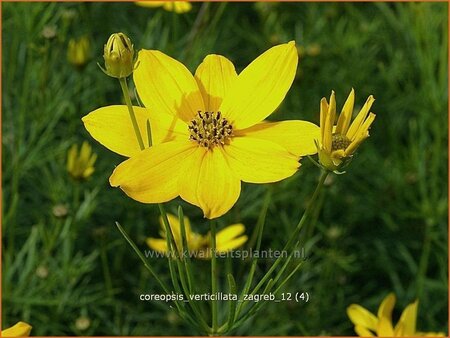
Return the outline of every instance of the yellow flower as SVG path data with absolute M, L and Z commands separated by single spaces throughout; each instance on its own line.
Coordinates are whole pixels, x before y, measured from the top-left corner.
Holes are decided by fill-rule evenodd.
M 358 147 L 369 135 L 368 131 L 375 118 L 375 114 L 369 112 L 374 100 L 373 95 L 369 96 L 366 102 L 350 126 L 350 123 L 352 118 L 354 102 L 354 90 L 352 89 L 344 105 L 341 113 L 335 126 L 336 108 L 335 94 L 333 90 L 330 99 L 330 103 L 327 102 L 326 98 L 322 98 L 320 105 L 320 117 L 321 139 L 320 144 L 318 144 L 319 162 L 326 168 L 331 171 L 337 170 L 344 162 L 350 158 Z
M 28 337 L 32 328 L 33 327 L 28 324 L 20 321 L 13 326 L 4 330 L 1 331 L 1 337 Z
M 84 141 L 79 152 L 78 151 L 78 145 L 74 144 L 69 150 L 67 156 L 67 170 L 70 175 L 75 179 L 80 180 L 86 179 L 92 175 L 94 171 L 94 164 L 97 158 L 97 154 L 92 153 L 92 149 L 88 142 Z
M 138 5 L 144 7 L 151 7 L 149 8 L 158 7 L 162 7 L 167 11 L 174 12 L 179 14 L 183 13 L 188 12 L 192 9 L 192 5 L 187 1 L 137 1 L 139 2 L 134 2 Z
M 70 63 L 74 66 L 78 68 L 82 68 L 89 61 L 91 54 L 90 42 L 88 37 L 84 36 L 78 39 L 70 39 L 68 46 L 67 54 L 67 58 Z
M 364 308 L 359 305 L 355 304 L 350 305 L 347 309 L 347 315 L 355 326 L 355 331 L 359 336 L 364 337 L 378 336 L 379 337 L 403 337 L 407 336 L 411 337 L 416 336 L 445 336 L 445 333 L 437 333 L 431 332 L 425 333 L 416 331 L 416 324 L 418 305 L 418 300 L 410 304 L 405 308 L 397 324 L 393 327 L 392 317 L 392 313 L 396 300 L 394 293 L 390 293 L 382 302 L 378 310 L 377 316 L 376 316 Z
M 237 248 L 243 245 L 247 241 L 248 237 L 242 234 L 245 232 L 245 226 L 239 223 L 228 226 L 223 229 L 216 234 L 216 253 L 224 253 Z M 188 218 L 184 217 L 185 232 L 186 232 L 187 251 L 195 257 L 202 258 L 210 258 L 211 253 L 210 242 L 210 232 L 205 236 L 196 233 L 191 230 L 190 222 Z M 159 220 L 161 228 L 160 234 L 162 238 L 146 238 L 147 245 L 153 250 L 164 253 L 168 253 L 165 229 L 162 217 Z M 168 214 L 169 223 L 176 245 L 178 251 L 182 254 L 182 243 L 181 226 L 178 217 Z
M 201 208 L 207 218 L 216 218 L 230 210 L 240 196 L 241 182 L 258 183 L 277 182 L 293 175 L 299 167 L 298 157 L 317 153 L 314 139 L 319 139 L 320 129 L 310 122 L 296 120 L 277 122 L 264 121 L 282 102 L 295 77 L 298 59 L 294 41 L 273 47 L 258 57 L 238 75 L 231 61 L 221 55 L 208 55 L 199 66 L 194 77 L 184 65 L 159 51 L 151 50 L 140 50 L 138 58 L 139 64 L 133 75 L 138 94 L 146 108 L 134 107 L 140 131 L 145 131 L 148 119 L 151 125 L 152 147 L 140 151 L 126 106 L 109 106 L 98 109 L 82 118 L 86 129 L 98 141 L 112 151 L 131 158 L 117 166 L 110 178 L 110 185 L 119 187 L 131 198 L 144 203 L 159 203 L 171 200 L 179 196 L 186 201 Z

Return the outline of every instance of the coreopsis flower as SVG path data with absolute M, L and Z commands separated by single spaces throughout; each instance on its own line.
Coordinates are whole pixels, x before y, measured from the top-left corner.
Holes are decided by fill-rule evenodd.
M 129 76 L 133 71 L 135 62 L 134 57 L 134 49 L 133 45 L 128 37 L 123 33 L 113 33 L 109 38 L 107 42 L 104 46 L 104 54 L 105 68 L 104 72 L 108 75 L 112 77 L 119 78 L 125 78 Z
M 373 95 L 369 96 L 366 102 L 352 123 L 351 122 L 353 112 L 354 100 L 354 90 L 352 89 L 343 107 L 336 124 L 335 125 L 336 115 L 336 103 L 334 90 L 332 92 L 329 104 L 325 98 L 322 98 L 320 105 L 320 117 L 321 139 L 317 144 L 320 164 L 330 171 L 336 171 L 346 161 L 350 159 L 359 146 L 369 135 L 368 131 L 375 118 L 375 114 L 369 112 L 374 100 Z
M 137 1 L 139 2 L 134 2 L 138 5 L 144 7 L 148 7 L 152 8 L 157 7 L 162 7 L 164 10 L 177 13 L 178 14 L 180 14 L 188 12 L 192 9 L 192 5 L 187 1 Z
M 134 107 L 137 122 L 141 131 L 145 131 L 148 120 L 151 126 L 152 146 L 141 151 L 134 133 L 126 106 L 111 106 L 100 108 L 83 117 L 84 126 L 94 138 L 109 149 L 130 158 L 116 167 L 110 178 L 110 185 L 119 187 L 131 198 L 144 203 L 159 203 L 171 200 L 179 196 L 186 201 L 201 208 L 208 219 L 216 218 L 230 210 L 240 196 L 241 182 L 262 183 L 277 182 L 293 175 L 299 168 L 299 157 L 317 153 L 314 141 L 320 137 L 320 129 L 312 123 L 298 120 L 275 122 L 264 121 L 282 102 L 294 79 L 297 67 L 298 57 L 294 42 L 273 47 L 258 57 L 238 75 L 231 61 L 221 55 L 208 55 L 199 66 L 194 77 L 183 64 L 159 51 L 153 50 L 141 50 L 138 57 L 139 65 L 133 75 L 138 94 L 146 108 Z
M 89 37 L 84 36 L 78 39 L 70 39 L 68 44 L 67 57 L 68 61 L 74 66 L 80 69 L 84 67 L 89 60 L 91 56 L 91 47 Z
M 407 336 L 411 337 L 418 336 L 445 336 L 444 333 L 440 333 L 430 332 L 426 333 L 416 331 L 416 323 L 418 307 L 418 302 L 417 300 L 406 307 L 400 317 L 398 322 L 394 327 L 392 319 L 392 313 L 396 300 L 394 293 L 390 293 L 382 302 L 379 307 L 377 315 L 375 315 L 359 305 L 355 304 L 350 305 L 347 309 L 347 315 L 355 326 L 355 331 L 359 336 L 364 337 L 378 336 L 379 337 L 403 337 Z
M 1 331 L 1 337 L 28 337 L 31 331 L 32 327 L 28 324 L 20 321 L 13 326 L 4 330 Z
M 247 241 L 248 237 L 242 234 L 245 232 L 245 226 L 239 223 L 227 226 L 216 234 L 216 253 L 224 253 L 240 247 Z M 184 216 L 184 222 L 187 246 L 186 250 L 195 257 L 204 258 L 210 258 L 211 254 L 210 241 L 210 232 L 205 237 L 192 231 L 189 219 Z M 146 242 L 149 247 L 154 250 L 163 253 L 169 253 L 167 246 L 167 242 L 165 229 L 162 217 L 159 220 L 161 228 L 160 232 L 161 238 L 147 238 Z M 182 253 L 183 249 L 181 227 L 178 217 L 167 213 L 169 223 L 178 252 Z
M 84 180 L 88 178 L 93 174 L 94 170 L 94 165 L 97 158 L 96 154 L 92 152 L 92 147 L 87 143 L 89 142 L 84 141 L 79 151 L 77 144 L 72 145 L 68 152 L 67 157 L 67 170 L 71 177 L 77 180 Z

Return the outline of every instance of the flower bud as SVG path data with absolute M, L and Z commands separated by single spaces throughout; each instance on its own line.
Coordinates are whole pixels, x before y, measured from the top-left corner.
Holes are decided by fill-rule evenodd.
M 82 69 L 90 59 L 91 48 L 89 38 L 85 36 L 78 39 L 70 39 L 68 46 L 67 55 L 68 60 L 71 64 L 79 69 Z
M 132 44 L 129 38 L 125 34 L 121 33 L 115 33 L 110 36 L 104 48 L 104 58 L 105 62 L 106 74 L 112 77 L 119 78 L 124 78 L 129 76 L 133 72 L 134 68 L 134 49 Z

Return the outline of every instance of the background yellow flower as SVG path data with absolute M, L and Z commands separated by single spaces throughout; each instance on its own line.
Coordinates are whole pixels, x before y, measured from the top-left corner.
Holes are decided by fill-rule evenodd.
M 369 112 L 374 100 L 371 94 L 352 123 L 351 122 L 353 112 L 354 100 L 354 90 L 352 89 L 348 97 L 336 122 L 336 102 L 334 90 L 332 93 L 329 104 L 324 97 L 320 103 L 320 118 L 321 138 L 318 151 L 320 163 L 327 169 L 332 171 L 337 170 L 344 160 L 349 159 L 360 145 L 369 135 L 368 131 L 375 118 L 375 114 Z
M 249 238 L 245 235 L 245 226 L 240 223 L 230 225 L 219 231 L 216 235 L 216 253 L 224 253 L 238 248 L 244 244 Z M 184 216 L 184 223 L 188 248 L 188 254 L 191 254 L 195 258 L 211 258 L 210 237 L 210 233 L 204 236 L 192 231 L 189 219 Z M 146 241 L 147 245 L 152 249 L 164 253 L 169 253 L 168 249 L 164 224 L 161 216 L 159 220 L 161 229 L 160 234 L 162 238 L 155 238 L 149 237 Z M 167 214 L 170 227 L 178 250 L 182 255 L 183 244 L 182 246 L 181 225 L 177 216 L 171 214 Z
M 355 331 L 359 336 L 364 337 L 376 336 L 381 337 L 404 337 L 427 336 L 445 336 L 445 334 L 432 332 L 425 333 L 416 331 L 416 325 L 418 306 L 418 302 L 417 300 L 406 307 L 401 315 L 399 320 L 395 326 L 393 325 L 392 314 L 396 299 L 395 294 L 391 293 L 381 302 L 376 316 L 364 308 L 359 305 L 355 304 L 350 305 L 347 309 L 348 316 L 355 326 Z
M 67 171 L 74 179 L 81 180 L 89 178 L 93 173 L 95 169 L 94 166 L 97 158 L 96 154 L 92 152 L 92 148 L 87 141 L 84 141 L 79 149 L 77 144 L 73 144 L 69 150 L 67 154 Z
M 1 336 L 4 337 L 28 337 L 31 331 L 32 327 L 28 324 L 20 321 L 13 326 L 4 330 L 1 331 Z
M 86 35 L 77 39 L 70 39 L 68 44 L 67 53 L 67 60 L 74 66 L 80 69 L 84 67 L 91 57 L 91 46 L 89 38 Z
M 134 2 L 138 5 L 144 7 L 148 7 L 152 8 L 157 7 L 162 7 L 167 11 L 174 12 L 180 14 L 187 12 L 188 12 L 192 9 L 192 5 L 187 1 L 137 1 L 139 2 Z

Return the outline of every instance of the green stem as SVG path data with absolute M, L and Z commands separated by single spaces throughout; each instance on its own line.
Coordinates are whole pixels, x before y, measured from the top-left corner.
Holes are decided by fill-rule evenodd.
M 323 187 L 325 180 L 328 175 L 328 171 L 323 170 L 322 172 L 315 190 L 301 219 L 297 225 L 289 240 L 284 247 L 282 251 L 290 251 L 293 244 L 298 240 L 297 238 L 301 230 L 315 208 L 314 206 L 317 199 Z M 274 263 L 269 270 L 263 277 L 250 294 L 254 295 L 261 288 L 270 277 L 274 271 L 281 262 L 284 255 L 281 255 Z M 239 317 L 239 315 L 246 302 L 241 302 L 237 312 Z
M 271 198 L 272 191 L 270 188 L 267 192 L 257 223 L 256 227 L 257 231 L 255 232 L 256 236 L 255 238 L 256 244 L 255 251 L 259 251 L 261 246 L 263 230 L 264 229 L 265 221 Z M 257 257 L 254 257 L 252 260 L 250 271 L 248 275 L 247 280 L 241 294 L 240 299 L 243 299 L 244 295 L 248 293 L 252 284 L 258 261 Z M 252 249 L 253 245 L 250 245 L 248 249 Z
M 151 274 L 160 285 L 163 290 L 168 294 L 170 293 L 168 287 L 160 280 L 158 276 L 153 269 L 148 263 L 146 259 L 139 249 L 138 249 L 136 245 L 118 222 L 116 222 L 116 226 L 138 256 L 143 263 L 144 265 Z
M 428 263 L 430 255 L 431 245 L 431 224 L 426 224 L 424 240 L 422 252 L 419 263 L 417 279 L 417 299 L 421 299 L 423 295 L 423 290 L 427 272 L 428 268 Z
M 78 211 L 78 209 L 80 205 L 80 183 L 79 181 L 75 181 L 73 184 L 73 207 L 75 214 L 75 216 Z
M 107 252 L 104 237 L 100 238 L 100 255 L 103 273 L 105 281 L 106 288 L 108 296 L 111 297 L 113 296 L 113 288 L 111 275 L 108 262 Z
M 214 294 L 217 292 L 217 282 L 216 247 L 216 225 L 215 221 L 211 220 L 210 224 L 211 228 L 211 239 L 210 237 L 211 245 L 211 293 Z M 212 312 L 212 334 L 217 333 L 218 325 L 217 319 L 218 315 L 217 300 L 212 300 L 211 306 Z
M 119 80 L 122 90 L 123 94 L 130 116 L 135 133 L 141 150 L 144 150 L 145 148 L 144 144 L 139 128 L 130 98 L 129 91 L 127 83 L 126 78 L 120 78 Z

